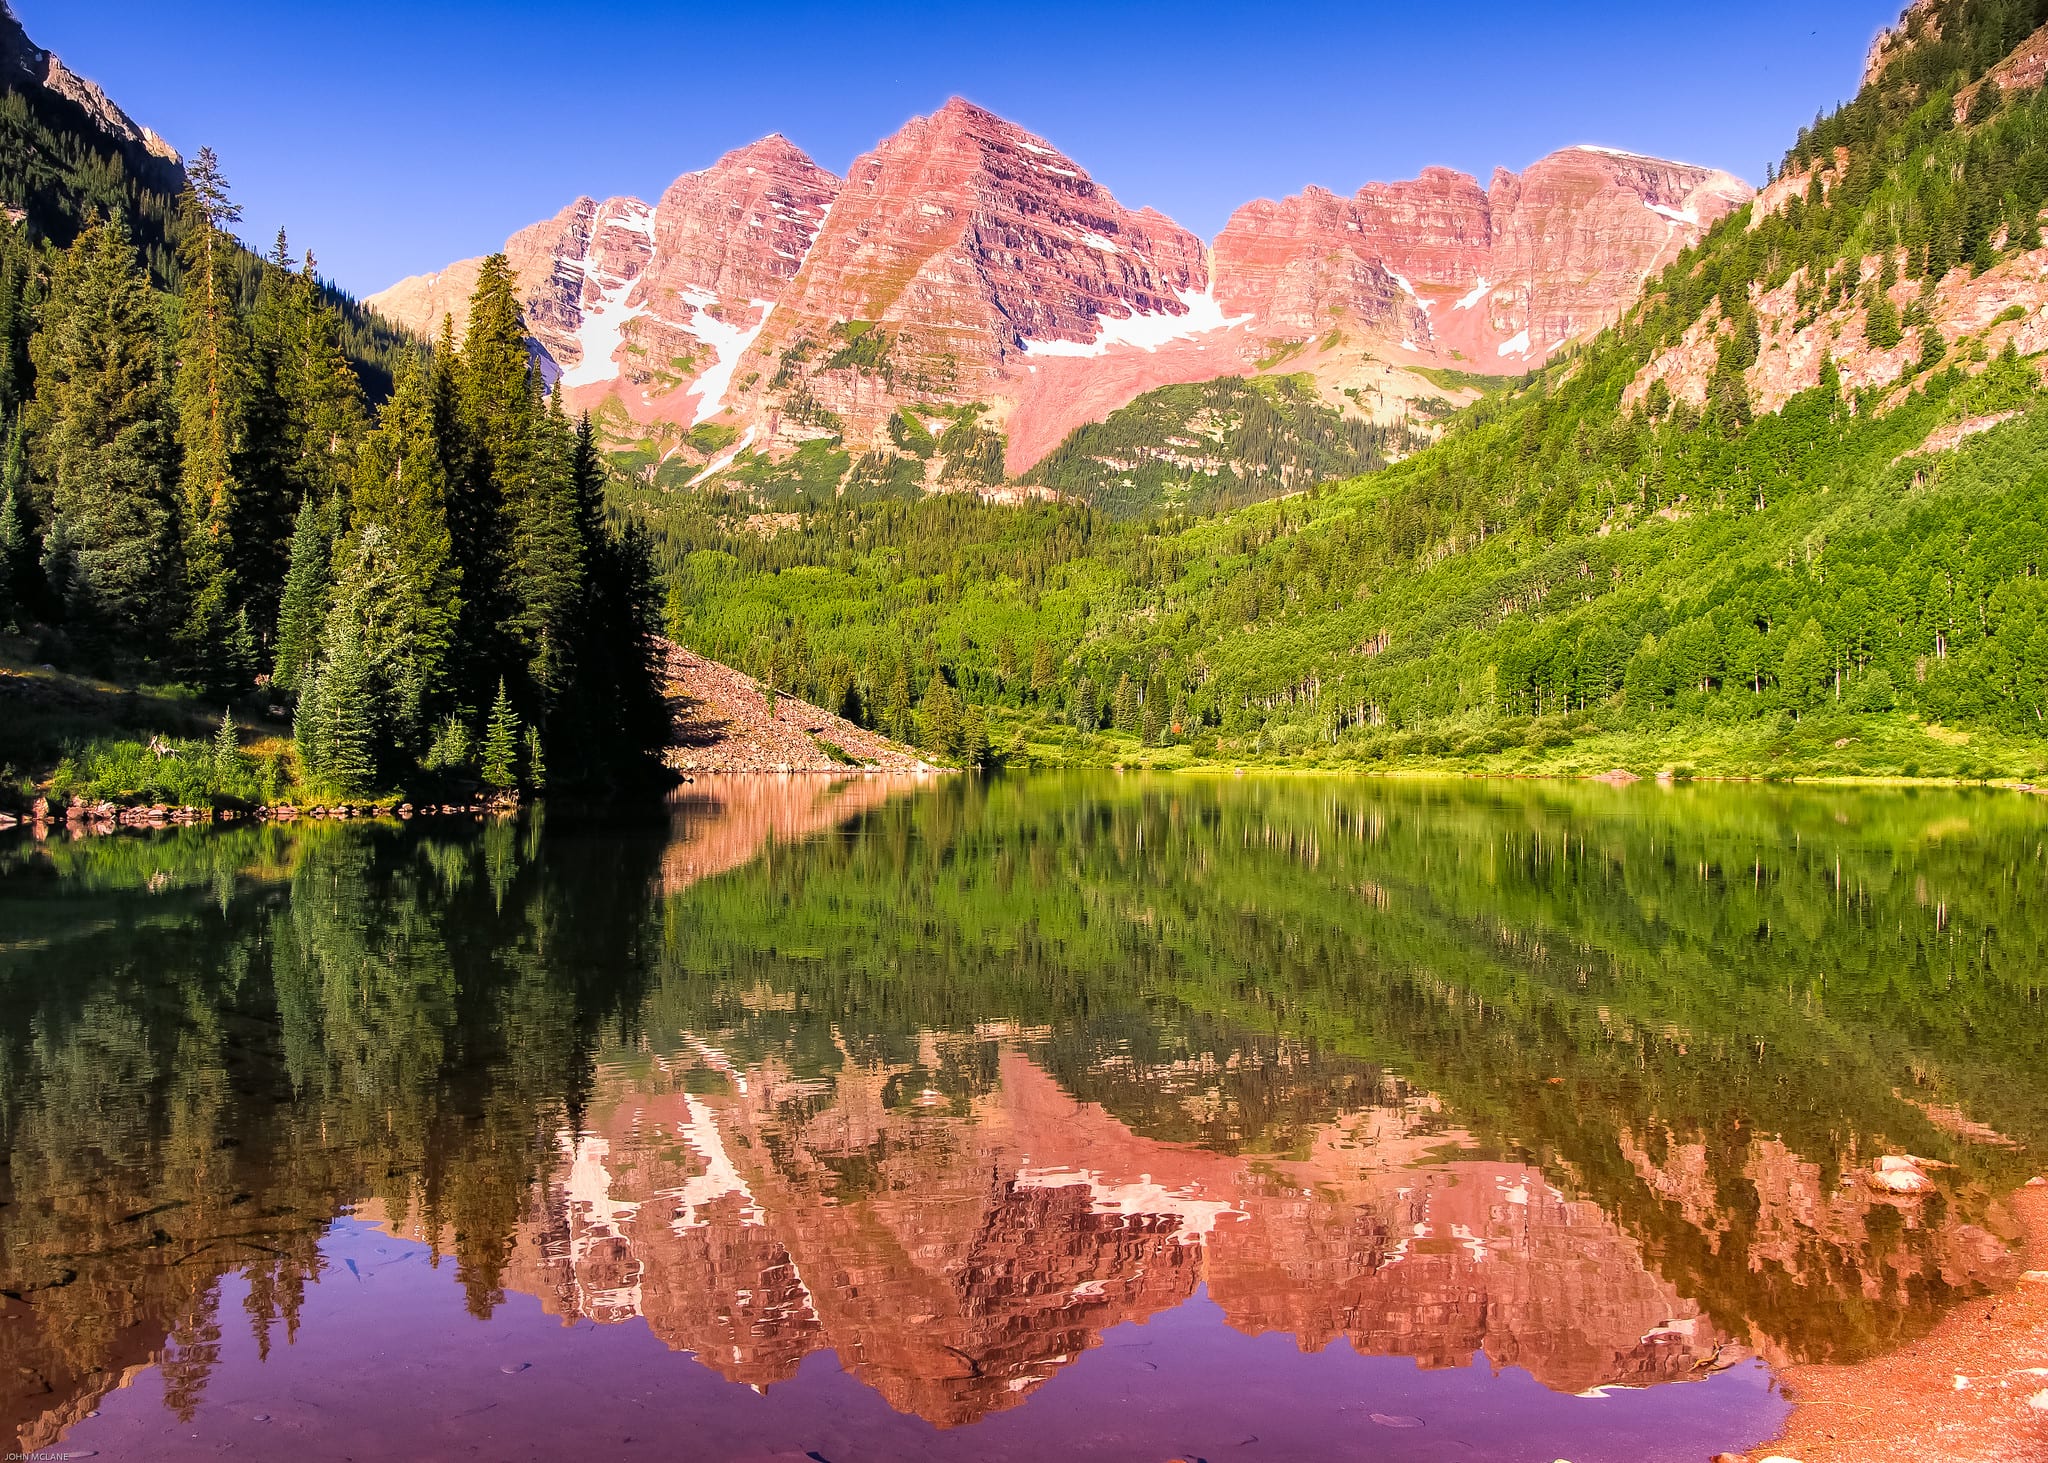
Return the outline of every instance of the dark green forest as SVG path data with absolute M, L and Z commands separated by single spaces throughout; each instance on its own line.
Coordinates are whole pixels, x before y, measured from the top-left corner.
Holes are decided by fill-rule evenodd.
M 504 260 L 484 270 L 467 338 L 402 361 L 394 391 L 373 409 L 342 344 L 342 320 L 311 274 L 280 252 L 262 263 L 252 303 L 244 306 L 243 254 L 229 232 L 238 215 L 210 152 L 200 152 L 184 195 L 177 290 L 158 290 L 122 217 L 93 218 L 62 251 L 17 229 L 0 235 L 0 417 L 10 424 L 0 496 L 0 609 L 44 659 L 119 677 L 183 680 L 228 706 L 252 694 L 291 711 L 292 745 L 245 757 L 229 731 L 205 762 L 211 793 L 272 800 L 290 788 L 358 795 L 436 776 L 503 786 L 617 780 L 661 742 L 666 720 L 653 674 L 652 572 L 643 535 L 608 515 L 593 434 L 542 393 Z M 122 742 L 71 751 L 58 782 L 117 786 L 139 754 Z

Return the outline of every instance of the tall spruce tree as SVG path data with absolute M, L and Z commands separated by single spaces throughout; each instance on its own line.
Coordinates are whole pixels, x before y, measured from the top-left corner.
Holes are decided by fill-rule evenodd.
M 167 628 L 179 624 L 183 583 L 176 494 L 177 466 L 174 414 L 159 348 L 157 304 L 123 223 L 93 221 L 58 261 L 31 351 L 38 383 L 26 416 L 36 474 L 50 492 L 45 558 L 79 627 L 107 647 L 145 655 L 165 649 Z
M 193 665 L 214 685 L 232 684 L 241 674 L 226 651 L 240 597 L 237 585 L 237 540 L 245 504 L 245 435 L 252 394 L 249 348 L 236 300 L 236 242 L 231 227 L 241 218 L 211 148 L 202 148 L 188 169 L 188 188 L 183 200 L 176 387 L 182 457 L 182 498 L 185 569 L 188 580 L 186 638 Z
M 333 614 L 348 616 L 368 652 L 390 750 L 416 754 L 425 748 L 431 720 L 444 701 L 460 603 L 447 523 L 443 459 L 428 378 L 417 367 L 406 369 L 361 452 L 347 531 L 337 548 Z
M 284 693 L 297 694 L 320 661 L 322 635 L 330 601 L 332 551 L 330 517 L 339 511 L 339 497 L 331 498 L 325 511 L 310 495 L 299 506 L 277 626 L 272 680 Z
M 519 742 L 519 719 L 514 711 L 504 681 L 501 677 L 490 711 L 481 750 L 480 771 L 485 784 L 505 790 L 517 784 L 516 760 Z

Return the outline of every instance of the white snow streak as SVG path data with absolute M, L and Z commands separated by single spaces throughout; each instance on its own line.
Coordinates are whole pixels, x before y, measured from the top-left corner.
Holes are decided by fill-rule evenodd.
M 1696 227 L 1701 223 L 1696 209 L 1677 210 L 1661 204 L 1645 203 L 1649 210 L 1674 222 Z
M 1493 286 L 1481 275 L 1473 289 L 1456 301 L 1451 307 L 1455 310 L 1463 310 L 1471 308 L 1484 300 Z
M 1525 327 L 1521 332 L 1498 347 L 1497 355 L 1504 357 L 1515 354 L 1526 355 L 1530 353 L 1530 331 Z
M 1098 334 L 1092 342 L 1024 340 L 1024 353 L 1029 356 L 1098 357 L 1114 346 L 1131 346 L 1151 352 L 1168 343 L 1249 322 L 1251 314 L 1225 319 L 1211 291 L 1185 290 L 1176 292 L 1185 309 L 1182 313 L 1136 313 L 1123 318 L 1097 315 Z
M 716 360 L 695 382 L 700 401 L 691 425 L 699 425 L 717 415 L 724 408 L 724 397 L 739 362 L 761 332 L 774 308 L 773 302 L 756 299 L 749 303 L 762 311 L 760 318 L 749 328 L 719 320 L 709 314 L 705 307 L 716 299 L 707 292 L 694 288 L 685 292 L 683 299 L 693 307 L 691 317 L 681 327 L 714 349 Z

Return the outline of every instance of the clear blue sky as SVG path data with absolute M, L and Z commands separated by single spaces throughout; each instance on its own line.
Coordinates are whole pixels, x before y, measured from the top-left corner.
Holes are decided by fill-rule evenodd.
M 1573 142 L 1595 142 L 1716 165 L 1757 181 L 1813 113 L 1854 93 L 1867 43 L 1904 0 L 1621 0 L 1247 3 L 988 0 L 979 4 L 854 3 L 704 4 L 657 0 L 543 4 L 516 0 L 12 0 L 29 33 L 188 154 L 211 144 L 247 213 L 245 233 L 263 243 L 282 222 L 340 284 L 360 294 L 497 244 L 580 194 L 657 196 L 669 179 L 755 137 L 780 130 L 834 172 L 906 120 L 960 93 L 1052 139 L 1130 206 L 1153 205 L 1209 238 L 1240 202 L 1317 183 L 1343 192 L 1440 162 L 1484 177 Z

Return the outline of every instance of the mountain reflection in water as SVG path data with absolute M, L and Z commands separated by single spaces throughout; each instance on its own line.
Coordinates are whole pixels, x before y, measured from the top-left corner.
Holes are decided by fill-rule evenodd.
M 917 785 L 795 778 L 694 784 L 660 823 L 265 827 L 0 849 L 0 1409 L 19 1450 L 68 1444 L 162 1456 L 278 1437 L 304 1356 L 381 1394 L 325 1424 L 334 1448 L 402 1422 L 429 1389 L 546 1451 L 573 1445 L 578 1420 L 484 1397 L 529 1363 L 494 1359 L 564 1323 L 585 1391 L 643 1376 L 720 1456 L 801 1455 L 827 1434 L 864 1456 L 1164 1456 L 1264 1437 L 1246 1456 L 1292 1456 L 1286 1430 L 1317 1415 L 1321 1456 L 1695 1457 L 1765 1437 L 1783 1406 L 1751 1383 L 1759 1365 L 1874 1355 L 2013 1268 L 2000 1196 L 2036 1168 L 2044 1120 L 2042 843 L 2032 802 L 1962 794 L 1059 779 Z M 406 1332 L 445 1291 L 474 1329 L 401 1366 Z M 1892 1193 L 1868 1178 L 1880 1155 L 1927 1159 L 1933 1192 Z M 406 1381 L 472 1350 L 483 1380 Z M 1128 1367 L 1127 1335 L 1158 1337 L 1152 1360 Z M 647 1334 L 669 1360 L 613 1352 Z M 1234 1335 L 1290 1341 L 1240 1358 Z

